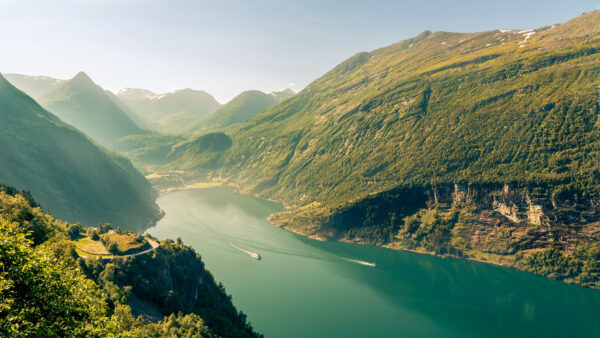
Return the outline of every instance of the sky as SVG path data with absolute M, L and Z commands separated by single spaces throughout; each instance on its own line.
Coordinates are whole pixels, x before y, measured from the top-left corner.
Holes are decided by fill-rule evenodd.
M 564 22 L 582 13 L 600 8 L 600 0 L 512 0 L 494 1 L 472 0 L 337 0 L 308 0 L 302 1 L 264 0 L 0 0 L 0 72 L 51 76 L 67 80 L 83 69 L 98 84 L 115 92 L 122 88 L 144 88 L 160 93 L 182 88 L 204 89 L 223 103 L 245 90 L 256 89 L 267 92 L 289 88 L 298 91 L 345 59 L 360 51 L 370 51 L 411 37 L 425 30 L 437 31 L 470 32 L 497 29 L 528 29 Z

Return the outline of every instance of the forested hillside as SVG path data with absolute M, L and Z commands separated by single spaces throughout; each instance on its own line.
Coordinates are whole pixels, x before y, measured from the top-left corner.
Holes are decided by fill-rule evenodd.
M 378 244 L 442 254 L 473 251 L 492 254 L 491 261 L 507 265 L 519 265 L 517 254 L 527 256 L 538 250 L 554 247 L 562 255 L 573 258 L 578 245 L 586 246 L 598 240 L 597 219 L 597 201 L 600 191 L 600 138 L 599 119 L 600 11 L 585 14 L 566 23 L 532 30 L 500 30 L 468 34 L 440 32 L 425 32 L 416 37 L 375 51 L 358 53 L 312 83 L 294 97 L 256 116 L 231 133 L 232 146 L 207 160 L 204 152 L 195 157 L 189 153 L 178 165 L 212 176 L 226 177 L 244 191 L 283 201 L 290 207 L 288 211 L 273 218 L 274 222 L 320 237 Z M 559 278 L 570 278 L 579 274 L 540 267 L 558 264 L 559 259 L 535 258 L 538 273 Z M 462 206 L 465 228 L 442 227 L 442 220 L 451 219 L 453 210 Z M 419 191 L 419 203 L 403 206 L 403 192 L 413 188 Z M 369 202 L 372 198 L 390 199 L 391 209 Z M 494 237 L 481 245 L 481 229 L 494 232 Z M 440 210 L 439 218 L 417 212 L 430 208 Z M 597 266 L 587 270 L 593 280 L 598 281 Z M 522 236 L 527 240 L 510 250 L 506 249 Z M 440 191 L 450 191 L 446 196 L 447 203 L 441 203 Z M 347 229 L 350 218 L 358 229 Z M 463 199 L 450 198 L 454 193 L 468 197 Z
M 127 159 L 102 149 L 84 135 L 41 107 L 32 99 L 14 87 L 0 75 L 0 121 L 3 129 L 0 135 L 0 181 L 28 191 L 57 217 L 70 221 L 90 225 L 107 222 L 134 230 L 144 229 L 159 216 L 159 210 L 154 202 L 155 194 L 151 186 L 131 164 Z
M 600 35 L 595 29 L 600 13 L 594 12 L 562 25 L 531 31 L 493 31 L 473 34 L 435 33 L 426 32 L 413 39 L 368 53 L 359 53 L 314 82 L 293 98 L 257 116 L 234 133 L 234 145 L 223 157 L 224 168 L 262 193 L 278 197 L 290 202 L 305 196 L 304 201 L 327 200 L 339 201 L 405 184 L 422 184 L 442 182 L 534 182 L 565 183 L 596 192 L 598 135 L 597 120 L 598 71 Z
M 70 239 L 79 236 L 81 226 L 60 221 L 42 212 L 30 195 L 7 186 L 0 186 L 0 336 L 21 336 L 152 337 L 254 337 L 259 335 L 253 331 L 242 313 L 236 310 L 221 284 L 216 283 L 195 251 L 179 242 L 165 241 L 153 252 L 137 256 L 118 258 L 107 261 L 92 258 L 86 259 L 79 257 Z

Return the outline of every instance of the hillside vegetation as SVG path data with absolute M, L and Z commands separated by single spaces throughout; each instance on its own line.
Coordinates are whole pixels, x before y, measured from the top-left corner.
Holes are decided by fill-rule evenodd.
M 70 238 L 76 235 L 81 226 L 56 220 L 42 211 L 28 194 L 6 186 L 0 186 L 0 335 L 8 337 L 24 336 L 147 337 L 259 337 L 246 321 L 245 316 L 236 310 L 221 284 L 215 282 L 196 252 L 180 242 L 164 241 L 151 253 L 106 261 L 79 258 Z
M 259 114 L 230 133 L 233 146 L 216 154 L 188 153 L 175 164 L 182 168 L 197 171 L 209 177 L 226 177 L 243 191 L 282 201 L 288 205 L 288 211 L 273 218 L 273 222 L 319 237 L 360 242 L 455 256 L 464 253 L 475 259 L 491 254 L 495 263 L 519 267 L 557 278 L 570 278 L 584 272 L 556 267 L 571 259 L 579 259 L 575 253 L 580 244 L 587 248 L 598 239 L 598 199 L 600 191 L 600 128 L 598 99 L 600 63 L 600 11 L 585 14 L 566 23 L 533 30 L 500 30 L 477 33 L 425 32 L 413 38 L 375 51 L 358 53 L 312 83 L 295 96 Z M 585 254 L 591 261 L 585 276 L 574 281 L 583 284 L 598 280 L 597 257 Z M 420 202 L 416 204 L 403 194 L 416 188 Z M 463 218 L 463 227 L 454 228 L 453 214 L 454 210 Z M 552 248 L 566 257 L 561 264 L 554 252 L 534 253 Z M 389 200 L 390 208 L 377 206 L 372 199 Z M 441 213 L 433 218 L 423 210 L 436 209 Z M 439 194 L 447 190 L 447 203 L 441 203 Z M 464 200 L 451 198 L 452 194 L 465 195 Z M 532 254 L 526 265 L 521 258 Z
M 401 185 L 464 182 L 522 183 L 543 182 L 585 189 L 590 194 L 598 192 L 598 148 L 597 107 L 600 34 L 594 31 L 600 13 L 594 12 L 564 24 L 531 31 L 494 31 L 470 34 L 426 32 L 412 39 L 368 53 L 358 53 L 311 84 L 300 93 L 250 120 L 233 133 L 233 146 L 221 156 L 223 171 L 229 173 L 258 193 L 279 198 L 289 203 L 332 202 L 344 201 Z
M 155 194 L 150 185 L 132 165 L 127 159 L 102 149 L 80 132 L 69 126 L 41 107 L 32 99 L 14 87 L 0 75 L 0 118 L 2 129 L 0 136 L 0 181 L 28 191 L 57 217 L 73 222 L 79 222 L 89 225 L 108 222 L 134 230 L 144 229 L 159 216 L 159 210 L 154 201 Z

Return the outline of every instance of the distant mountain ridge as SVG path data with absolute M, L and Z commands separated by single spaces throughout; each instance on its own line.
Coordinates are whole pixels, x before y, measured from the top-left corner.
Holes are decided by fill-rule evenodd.
M 189 89 L 189 88 L 161 94 L 157 94 L 148 90 L 127 88 L 118 92 L 116 96 L 137 114 L 141 119 L 145 120 L 150 128 L 158 131 L 174 133 L 178 133 L 188 125 L 203 118 L 220 107 L 220 103 L 215 100 L 213 96 L 203 91 Z
M 80 132 L 44 109 L 34 100 L 16 88 L 0 75 L 0 125 L 2 129 L 0 136 L 0 182 L 27 190 L 57 217 L 73 222 L 94 226 L 100 223 L 109 222 L 134 231 L 141 231 L 159 217 L 159 208 L 154 204 L 155 193 L 150 185 L 126 158 L 108 152 L 97 145 Z
M 7 74 L 3 74 L 6 79 L 12 84 L 24 92 L 28 95 L 36 99 L 44 95 L 53 89 L 65 82 L 65 80 L 58 79 L 46 76 L 35 76 L 11 73 Z
M 222 131 L 230 129 L 248 120 L 257 114 L 296 94 L 288 88 L 284 90 L 267 94 L 257 90 L 252 90 L 246 91 L 238 95 L 205 118 L 186 127 L 185 131 L 194 133 Z

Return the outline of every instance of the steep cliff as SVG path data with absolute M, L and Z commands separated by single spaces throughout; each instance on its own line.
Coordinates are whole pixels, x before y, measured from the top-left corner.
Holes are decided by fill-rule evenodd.
M 304 208 L 300 212 L 288 211 L 273 215 L 270 220 L 276 224 L 315 238 L 384 246 L 390 248 L 478 260 L 517 268 L 550 277 L 591 287 L 600 287 L 600 200 L 578 191 L 566 191 L 554 190 L 547 186 L 514 186 L 493 184 L 483 185 L 446 184 L 426 187 L 403 187 L 370 196 L 335 207 L 323 207 L 314 204 Z

